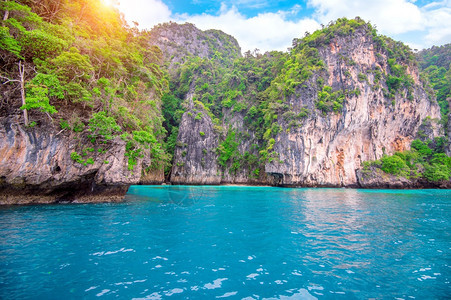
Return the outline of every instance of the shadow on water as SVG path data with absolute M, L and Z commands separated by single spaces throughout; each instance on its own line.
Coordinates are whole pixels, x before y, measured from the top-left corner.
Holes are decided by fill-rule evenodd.
M 187 188 L 182 188 L 168 189 L 166 190 L 167 194 L 167 199 L 174 204 L 181 206 L 191 206 L 202 200 L 206 195 L 206 189 L 197 187 L 189 187 Z
M 131 186 L 125 198 L 126 202 L 139 201 L 146 201 L 158 203 L 163 203 L 167 204 L 171 203 L 180 206 L 191 206 L 203 199 L 208 194 L 208 188 L 194 186 Z

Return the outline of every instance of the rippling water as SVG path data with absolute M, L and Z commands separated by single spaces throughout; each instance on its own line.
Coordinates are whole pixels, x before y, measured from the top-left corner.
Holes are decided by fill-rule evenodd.
M 125 203 L 10 207 L 0 209 L 0 299 L 120 298 L 125 299 L 212 299 L 216 298 L 277 299 L 338 299 L 397 298 L 436 299 L 451 297 L 451 191 L 435 190 L 407 191 L 328 189 L 288 189 L 253 187 L 197 187 L 135 186 L 130 189 Z

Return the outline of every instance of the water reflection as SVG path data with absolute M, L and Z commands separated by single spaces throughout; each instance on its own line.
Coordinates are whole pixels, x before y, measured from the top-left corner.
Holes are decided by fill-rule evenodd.
M 167 201 L 180 206 L 192 206 L 203 198 L 206 194 L 206 188 L 198 187 L 176 187 L 178 186 L 168 189 L 166 189 L 166 193 Z
M 174 204 L 178 206 L 191 206 L 206 198 L 215 197 L 217 190 L 209 188 L 208 186 L 154 186 L 131 186 L 126 198 L 129 202 L 138 200 L 158 202 L 168 204 Z
M 363 191 L 340 189 L 293 189 L 226 187 L 153 187 L 137 186 L 131 188 L 125 203 L 113 204 L 32 207 L 0 210 L 0 299 L 26 298 L 33 294 L 37 298 L 134 298 L 139 299 L 164 297 L 207 299 L 224 297 L 257 299 L 374 298 L 398 297 L 443 298 L 450 294 L 449 281 L 451 274 L 449 264 L 451 239 L 450 226 L 450 192 Z

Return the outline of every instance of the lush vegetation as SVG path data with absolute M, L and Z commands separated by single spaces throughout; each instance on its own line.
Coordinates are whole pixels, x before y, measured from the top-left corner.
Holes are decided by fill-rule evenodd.
M 148 46 L 149 34 L 127 26 L 118 11 L 100 0 L 76 0 L 72 1 L 58 0 L 46 1 L 25 0 L 21 1 L 0 1 L 0 11 L 2 18 L 0 30 L 0 75 L 3 84 L 1 90 L 7 96 L 3 98 L 0 109 L 5 116 L 23 109 L 25 126 L 58 126 L 67 133 L 71 131 L 79 140 L 88 135 L 88 145 L 81 143 L 78 152 L 84 152 L 85 147 L 103 149 L 109 143 L 120 136 L 126 142 L 130 170 L 136 163 L 136 158 L 150 152 L 153 167 L 159 167 L 168 161 L 168 157 L 162 149 L 162 143 L 166 133 L 162 124 L 163 118 L 160 111 L 161 97 L 168 89 L 168 83 L 160 66 L 162 55 L 158 48 Z M 76 163 L 92 163 L 97 151 L 93 151 L 91 158 L 82 158 L 82 154 L 75 152 L 70 155 Z
M 443 124 L 447 124 L 449 112 L 449 104 L 447 99 L 451 97 L 451 44 L 447 44 L 439 47 L 435 46 L 429 49 L 423 50 L 418 53 L 419 63 L 425 77 L 426 77 L 434 90 L 441 109 Z
M 223 142 L 217 150 L 219 155 L 219 165 L 233 173 L 240 168 L 248 168 L 251 173 L 260 167 L 264 160 L 256 159 L 260 151 L 264 151 L 266 147 L 257 146 L 253 148 L 252 153 L 232 153 L 235 155 L 224 155 L 224 153 L 231 153 L 235 150 L 230 142 L 232 131 L 233 141 L 239 137 L 246 139 L 250 137 L 248 132 L 235 132 L 230 129 L 230 119 L 239 114 L 243 117 L 246 124 L 255 134 L 257 141 L 262 139 L 266 130 L 264 126 L 265 122 L 264 115 L 268 108 L 268 102 L 264 100 L 267 94 L 267 89 L 282 66 L 286 55 L 276 51 L 264 54 L 248 52 L 241 58 L 225 57 L 216 51 L 212 58 L 188 57 L 185 62 L 172 74 L 170 82 L 171 92 L 163 97 L 163 111 L 168 117 L 164 124 L 169 133 L 168 142 L 168 150 L 173 151 L 181 115 L 187 109 L 188 103 L 182 103 L 189 93 L 195 106 L 195 111 L 189 112 L 199 119 L 205 114 L 211 118 L 215 126 L 215 130 Z
M 386 173 L 404 177 L 408 179 L 421 179 L 429 181 L 427 182 L 437 183 L 450 180 L 451 176 L 451 157 L 447 156 L 444 148 L 446 144 L 446 140 L 443 137 L 428 141 L 415 140 L 412 142 L 410 151 L 398 152 L 391 156 L 385 155 L 379 160 L 371 162 L 364 162 L 364 171 L 370 171 L 371 167 L 376 167 Z
M 190 24 L 165 23 L 148 32 L 129 27 L 116 9 L 106 5 L 100 0 L 24 0 L 0 2 L 1 25 L 0 32 L 0 90 L 5 96 L 0 104 L 0 112 L 5 115 L 23 114 L 24 126 L 54 127 L 59 131 L 79 141 L 78 148 L 70 155 L 75 164 L 90 165 L 96 162 L 96 154 L 106 152 L 110 144 L 120 139 L 124 141 L 129 170 L 133 171 L 138 159 L 148 156 L 151 162 L 148 168 L 170 171 L 173 160 L 182 115 L 186 113 L 198 121 L 207 116 L 212 120 L 220 144 L 216 151 L 221 171 L 233 174 L 242 171 L 255 178 L 262 176 L 265 163 L 278 160 L 276 140 L 280 133 L 288 134 L 299 129 L 307 117 L 327 117 L 342 114 L 346 99 L 360 95 L 359 84 L 373 84 L 372 89 L 383 89 L 387 98 L 394 99 L 397 94 L 412 100 L 414 81 L 407 72 L 408 67 L 415 65 L 415 57 L 408 47 L 387 37 L 378 35 L 374 27 L 359 18 L 352 20 L 342 18 L 303 38 L 294 40 L 292 48 L 286 53 L 274 51 L 261 54 L 257 49 L 242 56 L 235 38 L 216 30 L 200 31 Z M 348 57 L 342 55 L 339 63 L 344 65 L 340 86 L 328 82 L 330 75 L 321 54 L 338 38 L 348 39 L 351 44 L 355 32 L 363 33 L 375 43 L 379 61 L 388 58 L 388 68 L 361 69 Z M 438 170 L 448 162 L 436 148 L 428 157 L 416 152 L 416 143 L 411 152 L 383 158 L 378 164 L 383 171 L 404 176 L 430 176 L 426 179 L 441 178 Z M 428 80 L 436 91 L 443 113 L 447 112 L 446 98 L 450 95 L 450 70 L 436 53 L 439 49 L 423 55 L 422 65 Z M 161 39 L 169 33 L 182 41 L 192 34 L 198 44 L 182 46 L 167 38 Z M 350 70 L 358 73 L 357 80 L 352 82 Z M 195 134 L 202 138 L 208 133 L 200 131 Z M 301 95 L 308 100 L 299 105 Z M 162 49 L 149 44 L 160 44 Z M 238 122 L 245 126 L 234 126 Z
M 223 63 L 229 63 L 241 56 L 241 50 L 235 38 L 219 30 L 210 30 L 202 31 L 197 28 L 193 24 L 189 23 L 180 24 L 172 22 L 159 24 L 154 27 L 151 32 L 151 43 L 159 46 L 163 53 L 166 59 L 166 63 L 169 68 L 177 67 L 186 62 L 187 58 L 195 56 L 206 58 L 212 58 L 219 53 L 223 58 Z
M 265 163 L 278 159 L 278 153 L 274 150 L 276 136 L 284 129 L 287 133 L 300 127 L 307 116 L 319 114 L 326 118 L 328 114 L 341 114 L 346 98 L 360 95 L 360 89 L 353 83 L 344 84 L 341 88 L 326 85 L 329 75 L 319 53 L 337 38 L 347 39 L 352 43 L 354 33 L 358 31 L 366 35 L 374 42 L 377 50 L 377 58 L 383 66 L 388 58 L 388 69 L 384 70 L 377 66 L 372 69 L 360 71 L 357 78 L 359 82 L 370 84 L 370 76 L 373 89 L 382 89 L 387 98 L 394 104 L 395 95 L 409 99 L 413 99 L 414 82 L 407 69 L 416 65 L 416 58 L 408 46 L 378 34 L 374 26 L 358 18 L 351 20 L 342 18 L 300 39 L 294 39 L 292 48 L 287 53 L 275 52 L 260 54 L 258 50 L 248 52 L 242 57 L 225 56 L 214 46 L 209 46 L 210 56 L 203 58 L 188 55 L 181 64 L 179 61 L 170 79 L 171 92 L 164 99 L 165 119 L 171 121 L 164 126 L 170 134 L 168 140 L 168 148 L 172 152 L 181 116 L 188 107 L 184 100 L 189 93 L 195 103 L 201 104 L 202 110 L 211 117 L 220 138 L 220 145 L 218 149 L 218 162 L 225 172 L 234 173 L 241 169 L 250 172 L 261 169 Z M 311 94 L 314 101 L 312 106 L 293 105 L 293 100 L 307 94 Z M 343 56 L 344 78 L 350 78 L 349 69 L 359 68 L 350 58 Z M 237 150 L 236 145 L 250 139 L 254 142 L 248 153 L 241 153 Z M 244 120 L 245 128 L 232 129 L 237 117 Z M 198 110 L 192 114 L 199 115 Z M 166 29 L 161 26 L 160 31 Z

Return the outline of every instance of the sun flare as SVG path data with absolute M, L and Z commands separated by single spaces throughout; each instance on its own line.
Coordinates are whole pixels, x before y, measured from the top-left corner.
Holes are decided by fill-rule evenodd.
M 108 6 L 112 6 L 117 3 L 116 2 L 115 0 L 114 0 L 100 0 L 102 1 L 104 5 Z

